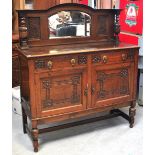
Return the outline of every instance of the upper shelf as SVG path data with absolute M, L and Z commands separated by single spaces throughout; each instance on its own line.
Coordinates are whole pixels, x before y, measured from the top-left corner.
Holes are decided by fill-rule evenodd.
M 119 14 L 121 10 L 117 9 L 97 9 L 97 10 L 85 5 L 71 3 L 68 4 L 61 4 L 50 8 L 46 10 L 18 10 L 19 25 L 20 47 L 23 49 L 28 49 L 29 47 L 38 46 L 52 45 L 69 44 L 74 44 L 82 42 L 91 42 L 89 41 L 95 42 L 99 40 L 104 40 L 108 41 L 113 40 L 119 41 L 117 36 L 120 31 L 119 20 Z

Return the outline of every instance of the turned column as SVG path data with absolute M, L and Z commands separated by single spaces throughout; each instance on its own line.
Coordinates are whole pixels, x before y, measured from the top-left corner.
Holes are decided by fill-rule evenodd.
M 28 37 L 27 26 L 27 22 L 26 24 L 27 20 L 26 17 L 21 13 L 19 12 L 18 16 L 19 14 L 19 37 L 20 39 L 19 40 L 20 44 L 20 48 L 23 49 L 28 49 L 29 48 L 28 45 Z
M 136 107 L 135 109 L 136 103 L 134 100 L 131 104 L 131 107 L 129 109 L 129 118 L 130 128 L 134 128 L 133 127 L 135 120 L 134 115 L 135 117 L 136 111 Z
M 120 25 L 119 20 L 120 10 L 115 10 L 115 23 L 114 27 L 115 39 L 117 45 L 119 42 L 119 36 L 118 36 L 120 32 Z

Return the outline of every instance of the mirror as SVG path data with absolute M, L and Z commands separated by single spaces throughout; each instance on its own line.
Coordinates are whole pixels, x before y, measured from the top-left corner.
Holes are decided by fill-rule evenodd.
M 77 11 L 61 11 L 56 14 L 53 15 L 48 18 L 49 28 L 49 39 L 51 39 L 61 37 L 75 37 L 90 36 L 91 16 L 87 14 L 88 13 Z

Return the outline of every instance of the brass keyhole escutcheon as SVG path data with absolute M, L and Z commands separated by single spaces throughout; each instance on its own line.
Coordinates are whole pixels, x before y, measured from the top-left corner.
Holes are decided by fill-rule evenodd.
M 108 57 L 107 56 L 103 56 L 103 62 L 106 63 L 108 62 Z
M 75 66 L 76 62 L 76 60 L 75 59 L 71 59 L 71 61 L 70 61 L 72 66 Z
M 53 65 L 53 62 L 52 61 L 48 61 L 47 65 L 48 69 L 51 69 Z

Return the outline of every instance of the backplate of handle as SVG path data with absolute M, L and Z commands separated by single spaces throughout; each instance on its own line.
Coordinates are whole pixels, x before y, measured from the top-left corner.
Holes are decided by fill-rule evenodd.
M 75 66 L 76 62 L 76 59 L 72 58 L 74 59 L 70 59 L 72 60 L 70 61 L 72 66 Z
M 108 62 L 108 58 L 105 54 L 103 57 L 103 62 L 106 63 Z
M 47 64 L 47 68 L 50 69 L 52 68 L 53 64 L 53 62 L 52 61 L 48 61 Z

